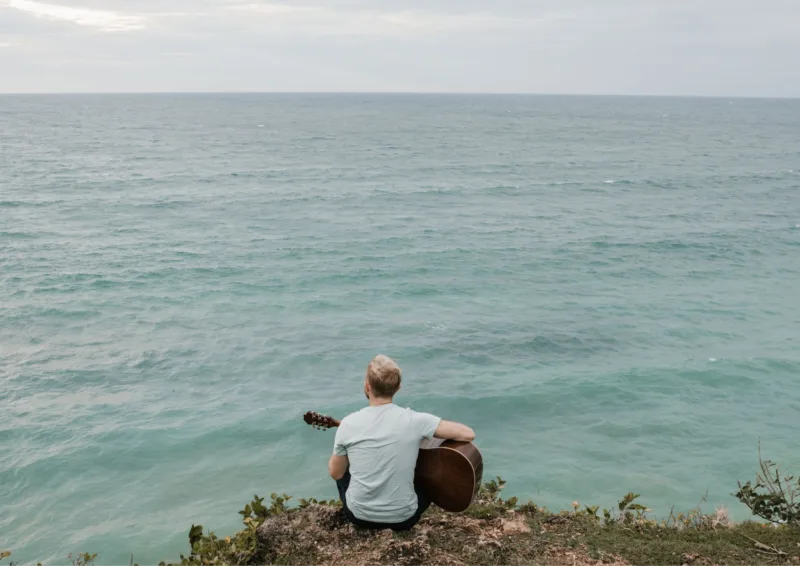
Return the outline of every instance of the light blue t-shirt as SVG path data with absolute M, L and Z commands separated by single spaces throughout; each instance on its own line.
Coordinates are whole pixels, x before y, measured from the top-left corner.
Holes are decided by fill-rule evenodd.
M 421 440 L 432 438 L 441 420 L 436 416 L 399 407 L 393 403 L 374 407 L 367 407 L 344 418 L 336 432 L 334 453 L 341 456 L 348 456 L 351 479 L 346 495 L 348 507 L 356 518 L 367 521 L 383 523 L 399 523 L 408 519 L 417 511 L 417 498 L 414 489 L 414 473 Z

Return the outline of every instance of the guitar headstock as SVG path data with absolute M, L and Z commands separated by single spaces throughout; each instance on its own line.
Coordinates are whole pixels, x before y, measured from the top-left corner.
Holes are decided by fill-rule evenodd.
M 315 412 L 310 411 L 305 414 L 303 418 L 306 423 L 319 430 L 324 430 L 339 426 L 339 421 L 329 416 L 319 414 Z

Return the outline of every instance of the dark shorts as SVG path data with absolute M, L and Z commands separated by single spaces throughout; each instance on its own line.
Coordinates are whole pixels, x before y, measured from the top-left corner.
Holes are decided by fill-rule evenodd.
M 418 507 L 413 516 L 402 522 L 398 523 L 378 523 L 362 520 L 355 517 L 348 507 L 346 499 L 346 492 L 351 480 L 349 469 L 342 478 L 336 481 L 337 488 L 342 502 L 345 514 L 350 521 L 357 527 L 369 529 L 391 529 L 396 531 L 409 530 L 415 526 L 419 521 L 423 513 L 427 510 L 431 503 L 430 499 L 419 489 L 415 487 L 415 491 L 417 495 Z

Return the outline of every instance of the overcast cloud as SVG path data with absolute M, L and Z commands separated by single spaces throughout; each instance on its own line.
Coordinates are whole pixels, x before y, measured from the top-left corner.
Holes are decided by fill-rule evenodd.
M 0 0 L 0 92 L 283 91 L 501 92 L 774 96 L 800 96 L 800 0 L 371 0 L 17 0 Z

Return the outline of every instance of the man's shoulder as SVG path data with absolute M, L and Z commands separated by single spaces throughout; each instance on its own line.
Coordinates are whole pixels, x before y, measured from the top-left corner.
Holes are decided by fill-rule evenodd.
M 413 419 L 417 419 L 421 418 L 423 419 L 430 418 L 439 419 L 439 417 L 430 413 L 413 409 L 413 408 L 396 405 L 394 405 L 394 410 L 397 415 L 402 415 L 407 418 Z
M 409 412 L 407 413 L 414 417 L 430 417 L 439 418 L 437 416 L 427 412 L 423 411 L 418 411 L 411 408 L 405 408 L 403 409 Z
M 341 420 L 340 426 L 358 426 L 364 424 L 371 424 L 374 420 L 376 415 L 373 407 L 364 407 L 363 409 L 350 413 Z M 404 407 L 393 403 L 390 407 L 385 407 L 383 414 L 391 413 L 393 418 L 420 419 L 431 418 L 438 419 L 439 417 L 425 412 L 417 411 L 409 407 Z
M 340 422 L 340 427 L 348 425 L 356 424 L 364 420 L 367 415 L 367 411 L 368 407 L 367 407 L 360 410 L 352 412 L 343 418 Z
M 366 428 L 372 428 L 375 424 L 379 414 L 384 418 L 378 419 L 384 423 L 395 422 L 397 419 L 410 418 L 414 413 L 411 409 L 402 407 L 393 404 L 390 406 L 385 406 L 380 409 L 380 413 L 376 412 L 375 407 L 368 406 L 353 412 L 341 419 L 339 426 L 354 430 L 358 430 Z
M 364 407 L 364 408 L 354 411 L 346 415 L 342 420 L 342 422 L 343 422 L 347 420 L 351 420 L 355 417 L 356 419 L 358 415 L 361 415 L 365 413 L 365 411 L 370 407 Z

